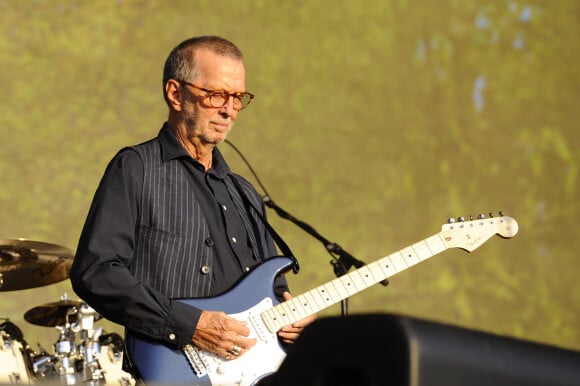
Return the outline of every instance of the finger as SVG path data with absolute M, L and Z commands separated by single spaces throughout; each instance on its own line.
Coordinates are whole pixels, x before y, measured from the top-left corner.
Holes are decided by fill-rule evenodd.
M 299 336 L 300 334 L 298 333 L 281 331 L 278 334 L 279 338 L 285 343 L 294 343 Z
M 309 316 L 293 323 L 291 326 L 297 328 L 301 328 L 301 329 L 305 327 L 313 322 L 317 319 L 317 315 L 315 314 L 313 314 Z
M 235 333 L 236 335 L 246 337 L 250 335 L 251 331 L 246 321 L 241 321 L 231 317 L 227 316 L 227 318 L 224 322 L 224 327 L 226 331 Z

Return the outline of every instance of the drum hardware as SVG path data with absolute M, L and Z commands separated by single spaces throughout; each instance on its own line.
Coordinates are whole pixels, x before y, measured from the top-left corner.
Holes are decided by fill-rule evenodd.
M 54 244 L 47 243 L 22 239 L 4 239 L 0 241 L 0 291 L 10 291 L 34 288 L 55 283 L 67 279 L 69 275 L 73 259 L 73 253 L 70 249 Z
M 0 367 L 2 371 L 0 374 L 0 384 L 26 384 L 31 383 L 31 374 L 30 363 L 28 360 L 29 349 L 27 344 L 24 340 L 20 329 L 6 318 L 0 325 Z
M 114 382 L 118 386 L 130 386 L 135 385 L 135 381 L 131 375 L 123 371 L 122 370 L 123 353 L 125 349 L 124 339 L 119 334 L 113 333 L 109 333 L 100 336 L 99 341 L 101 348 L 99 362 L 105 374 L 105 378 L 108 383 Z
M 48 303 L 40 306 L 35 307 L 27 311 L 24 315 L 24 319 L 29 323 L 41 326 L 53 327 L 70 325 L 78 320 L 78 311 L 83 303 L 80 301 L 75 301 L 68 298 L 68 295 L 64 294 L 59 302 Z
M 39 349 L 38 353 L 31 354 L 32 372 L 36 378 L 40 380 L 47 379 L 53 379 L 58 377 L 56 366 L 59 360 L 58 356 L 49 354 L 41 345 L 38 345 Z
M 104 386 L 108 385 L 135 386 L 135 380 L 131 375 L 122 370 L 122 360 L 124 348 L 124 339 L 118 334 L 103 334 L 103 327 L 94 325 L 102 316 L 84 302 L 72 300 L 65 293 L 58 302 L 47 303 L 30 309 L 25 313 L 24 318 L 29 323 L 41 326 L 54 327 L 58 332 L 58 338 L 54 344 L 52 354 L 39 344 L 36 353 L 29 348 L 20 329 L 6 319 L 4 323 L 0 323 L 0 384 L 12 384 L 47 383 L 64 386 L 82 384 L 86 386 Z
M 100 352 L 100 345 L 99 338 L 102 333 L 102 327 L 98 327 L 95 331 L 93 322 L 98 318 L 98 314 L 91 308 L 87 304 L 82 304 L 78 312 L 78 322 L 80 329 L 81 347 L 80 345 L 81 354 L 84 359 L 83 366 L 83 382 L 99 382 L 105 379 L 98 359 Z

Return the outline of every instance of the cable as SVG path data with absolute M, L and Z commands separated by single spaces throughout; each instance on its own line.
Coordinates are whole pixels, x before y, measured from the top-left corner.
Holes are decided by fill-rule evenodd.
M 270 200 L 270 196 L 267 190 L 254 170 L 249 162 L 239 149 L 228 140 L 226 138 L 225 143 L 226 143 L 234 149 L 247 166 L 261 188 L 265 195 L 265 200 Z

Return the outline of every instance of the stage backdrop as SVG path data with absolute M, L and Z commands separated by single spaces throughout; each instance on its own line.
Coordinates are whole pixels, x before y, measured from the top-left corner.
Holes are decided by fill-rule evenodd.
M 166 116 L 161 80 L 163 61 L 177 43 L 193 35 L 218 34 L 235 41 L 246 54 L 247 89 L 257 95 L 251 106 L 242 112 L 229 139 L 246 155 L 271 197 L 286 210 L 364 262 L 370 262 L 438 232 L 449 217 L 505 212 L 519 222 L 519 234 L 509 241 L 494 237 L 471 254 L 452 249 L 393 277 L 387 287 L 378 285 L 350 298 L 349 313 L 398 313 L 580 350 L 580 236 L 579 172 L 580 160 L 580 65 L 580 2 L 573 0 L 541 1 L 465 0 L 421 1 L 391 0 L 356 2 L 331 0 L 309 1 L 112 1 L 4 1 L 0 2 L 0 83 L 3 96 L 0 106 L 0 239 L 20 238 L 57 244 L 74 250 L 92 197 L 108 160 L 122 147 L 155 137 Z M 22 318 L 28 309 L 57 301 L 64 294 L 78 300 L 67 280 L 38 288 L 1 292 L 0 316 L 16 323 L 34 349 L 39 342 L 49 351 L 59 335 L 55 328 L 32 325 Z M 324 245 L 271 210 L 268 216 L 301 261 L 301 273 L 289 278 L 294 294 L 301 293 L 335 277 Z M 234 170 L 255 181 L 238 155 L 225 145 L 221 146 Z M 97 323 L 110 332 L 121 331 L 120 327 L 104 319 Z M 339 315 L 339 305 L 326 309 L 322 315 Z

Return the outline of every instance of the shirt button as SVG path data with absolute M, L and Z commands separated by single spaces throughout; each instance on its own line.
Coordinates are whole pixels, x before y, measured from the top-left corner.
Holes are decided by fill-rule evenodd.
M 169 339 L 173 341 L 173 339 L 174 341 L 176 337 L 174 333 L 170 333 L 169 335 Z
M 211 238 L 208 238 L 205 240 L 205 244 L 209 247 L 211 247 L 215 245 L 215 241 Z
M 222 205 L 223 210 L 226 211 L 227 209 L 226 205 Z
M 249 267 L 245 267 L 245 271 L 248 272 L 252 269 Z
M 237 243 L 237 239 L 234 237 L 232 237 L 231 241 L 232 239 L 233 243 Z
M 211 268 L 208 266 L 202 266 L 200 270 L 201 273 L 205 275 L 209 274 L 211 272 Z

